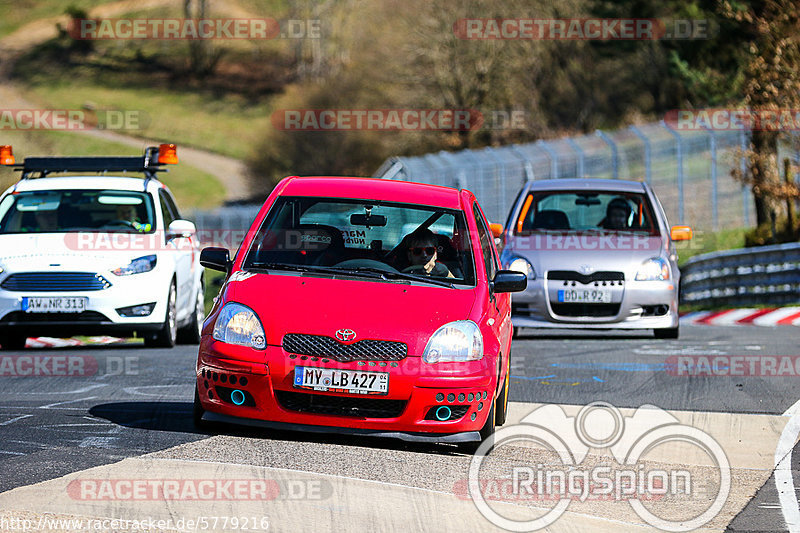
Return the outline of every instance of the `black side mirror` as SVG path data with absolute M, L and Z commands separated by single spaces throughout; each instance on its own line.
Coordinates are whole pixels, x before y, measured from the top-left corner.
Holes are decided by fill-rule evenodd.
M 205 267 L 214 270 L 227 273 L 230 272 L 232 265 L 230 258 L 228 249 L 217 247 L 207 247 L 202 250 L 200 256 L 200 264 Z
M 527 286 L 527 277 L 524 273 L 508 270 L 498 270 L 493 281 L 493 291 L 496 293 L 507 293 L 524 291 Z

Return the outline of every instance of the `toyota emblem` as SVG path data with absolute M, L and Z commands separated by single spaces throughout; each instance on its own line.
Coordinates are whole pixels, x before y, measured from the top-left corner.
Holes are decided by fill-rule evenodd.
M 356 338 L 356 333 L 351 329 L 341 329 L 336 331 L 336 338 L 341 341 L 345 342 L 353 340 Z

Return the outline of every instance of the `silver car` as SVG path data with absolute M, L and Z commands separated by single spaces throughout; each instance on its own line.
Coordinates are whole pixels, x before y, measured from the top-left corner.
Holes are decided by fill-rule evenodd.
M 588 178 L 532 181 L 525 185 L 515 201 L 501 235 L 504 244 L 501 259 L 504 268 L 524 272 L 528 277 L 528 289 L 513 296 L 512 318 L 515 328 L 653 329 L 657 338 L 677 338 L 679 334 L 678 293 L 680 275 L 674 241 L 691 239 L 691 228 L 684 226 L 669 227 L 663 208 L 651 188 L 642 182 Z

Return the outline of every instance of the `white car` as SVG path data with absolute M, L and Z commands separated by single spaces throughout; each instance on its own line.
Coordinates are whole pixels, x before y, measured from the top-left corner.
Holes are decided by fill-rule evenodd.
M 172 347 L 178 342 L 198 344 L 204 315 L 203 276 L 194 224 L 181 218 L 169 189 L 154 177 L 162 164 L 177 162 L 174 145 L 163 145 L 148 149 L 143 157 L 53 157 L 27 158 L 20 168 L 23 178 L 0 196 L 0 346 L 4 349 L 22 349 L 28 336 L 118 335 L 143 337 L 146 346 Z M 0 154 L 0 164 L 13 164 L 9 146 Z M 109 176 L 104 173 L 124 171 L 134 176 Z M 66 171 L 73 175 L 53 177 L 53 173 Z

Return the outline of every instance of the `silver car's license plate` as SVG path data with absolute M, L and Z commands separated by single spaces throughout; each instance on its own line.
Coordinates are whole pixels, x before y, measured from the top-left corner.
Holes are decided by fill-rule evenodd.
M 590 289 L 574 289 L 558 290 L 558 301 L 564 303 L 611 303 L 611 289 L 593 288 Z

